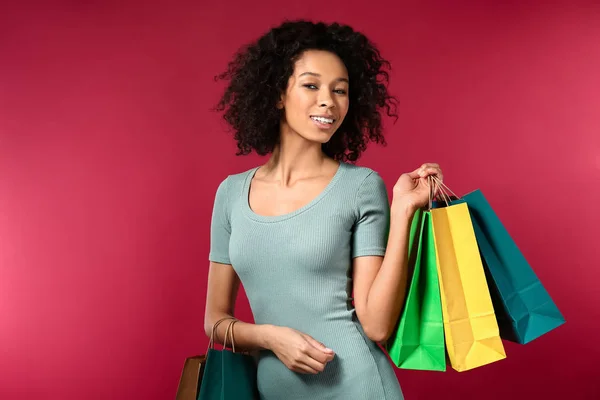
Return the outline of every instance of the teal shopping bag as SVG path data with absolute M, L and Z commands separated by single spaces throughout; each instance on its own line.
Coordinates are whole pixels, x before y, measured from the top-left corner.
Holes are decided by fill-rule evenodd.
M 473 221 L 473 225 L 484 264 L 495 289 L 494 298 L 498 308 L 497 312 L 501 335 L 504 339 L 522 344 L 527 343 L 553 330 L 565 322 L 564 317 L 522 253 L 480 190 L 476 190 L 462 197 L 467 204 Z
M 460 198 L 456 194 L 449 204 L 467 203 L 480 253 L 483 263 L 502 338 L 520 344 L 525 344 L 557 328 L 565 322 L 563 315 L 502 223 L 481 191 L 476 190 Z M 443 183 L 439 183 L 441 188 L 451 192 Z
M 200 389 L 197 400 L 254 400 L 259 398 L 256 381 L 256 366 L 254 358 L 250 355 L 241 353 L 235 351 L 235 344 L 233 332 L 233 328 L 237 320 L 233 319 L 229 322 L 225 335 L 225 338 L 222 351 L 214 348 L 214 335 L 218 324 L 224 320 L 218 321 L 213 328 L 206 359 Z M 227 350 L 228 341 L 231 346 L 232 350 Z
M 404 306 L 396 329 L 386 344 L 386 350 L 394 364 L 399 368 L 405 369 L 446 371 L 446 358 L 443 319 L 433 234 L 431 226 L 431 216 L 429 212 L 418 210 L 415 214 L 412 222 L 409 239 L 409 266 L 413 271 Z

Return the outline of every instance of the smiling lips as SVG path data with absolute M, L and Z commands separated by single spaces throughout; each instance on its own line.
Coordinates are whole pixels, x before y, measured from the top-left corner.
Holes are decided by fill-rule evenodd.
M 331 127 L 335 121 L 335 119 L 329 117 L 321 116 L 312 116 L 310 117 L 317 126 L 322 129 L 327 129 L 331 128 Z

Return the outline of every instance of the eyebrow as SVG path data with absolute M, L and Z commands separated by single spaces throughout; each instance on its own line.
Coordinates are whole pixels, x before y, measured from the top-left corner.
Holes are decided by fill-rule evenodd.
M 300 73 L 299 78 L 305 75 L 309 75 L 317 77 L 321 77 L 321 75 L 317 73 L 311 72 L 305 72 L 301 74 Z M 349 83 L 349 80 L 345 78 L 341 78 L 341 77 L 334 80 L 340 82 L 344 82 Z

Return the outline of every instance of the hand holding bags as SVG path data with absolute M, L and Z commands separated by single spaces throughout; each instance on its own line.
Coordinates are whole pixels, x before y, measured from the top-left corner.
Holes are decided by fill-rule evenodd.
M 413 218 L 409 240 L 409 266 L 414 269 L 403 310 L 396 330 L 385 347 L 396 367 L 411 369 L 445 370 L 440 363 L 433 362 L 439 356 L 436 326 L 437 310 L 442 310 L 447 351 L 452 367 L 461 372 L 497 361 L 506 357 L 501 338 L 524 344 L 562 325 L 566 321 L 481 192 L 477 190 L 459 198 L 435 177 L 430 177 L 430 202 L 427 211 L 419 210 Z M 437 269 L 437 278 L 425 273 L 432 268 Z M 441 307 L 434 301 L 437 291 L 441 300 Z M 435 192 L 443 201 L 432 202 Z M 428 236 L 434 237 L 429 246 Z M 435 251 L 433 257 L 427 249 Z

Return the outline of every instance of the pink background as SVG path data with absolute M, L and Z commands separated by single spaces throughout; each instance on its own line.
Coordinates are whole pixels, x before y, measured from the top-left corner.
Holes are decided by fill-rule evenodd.
M 217 185 L 228 173 L 240 172 L 263 161 L 257 157 L 234 157 L 235 146 L 219 115 L 209 111 L 224 86 L 212 81 L 240 45 L 256 37 L 285 17 L 303 17 L 342 21 L 369 35 L 393 65 L 391 90 L 401 99 L 398 123 L 386 120 L 389 147 L 372 147 L 360 163 L 380 171 L 390 190 L 398 175 L 427 161 L 441 162 L 449 186 L 459 193 L 481 188 L 567 318 L 567 325 L 525 346 L 506 343 L 507 360 L 465 373 L 397 371 L 407 399 L 522 399 L 599 398 L 599 356 L 598 232 L 600 188 L 600 2 L 510 2 L 381 1 L 279 2 L 199 2 L 175 5 L 164 2 L 85 1 L 17 2 L 0 12 L 0 399 L 173 399 L 185 357 L 205 352 L 208 340 L 202 333 L 211 206 Z M 240 319 L 252 318 L 243 294 L 238 307 Z

